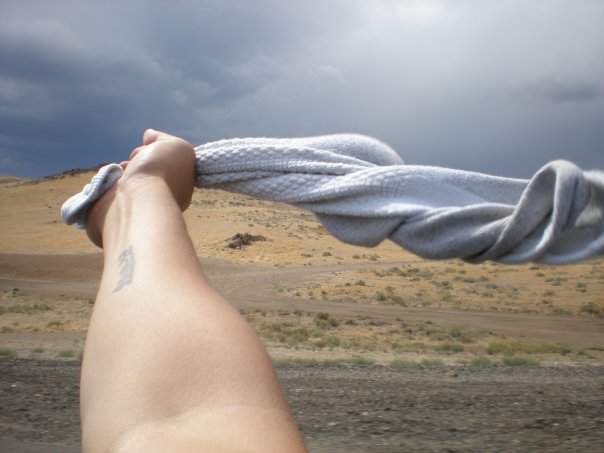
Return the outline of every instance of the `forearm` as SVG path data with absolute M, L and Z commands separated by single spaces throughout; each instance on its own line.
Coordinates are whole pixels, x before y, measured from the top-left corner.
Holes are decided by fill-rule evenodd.
M 133 184 L 119 193 L 107 211 L 103 231 L 105 268 L 88 335 L 82 375 L 82 418 L 84 445 L 108 445 L 138 427 L 178 419 L 186 414 L 204 418 L 228 408 L 276 413 L 287 426 L 289 413 L 269 358 L 254 332 L 234 308 L 212 289 L 204 277 L 179 209 L 163 180 L 150 178 L 142 184 Z M 116 415 L 107 421 L 107 413 Z

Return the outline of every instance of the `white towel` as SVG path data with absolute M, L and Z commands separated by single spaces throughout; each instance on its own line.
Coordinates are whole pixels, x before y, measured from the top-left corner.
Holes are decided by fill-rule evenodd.
M 359 135 L 341 134 L 316 137 L 276 139 L 272 138 L 229 139 L 197 146 L 197 187 L 219 188 L 270 200 L 286 202 L 313 212 L 332 235 L 345 242 L 357 245 L 374 246 L 388 238 L 417 255 L 431 259 L 459 258 L 472 262 L 491 260 L 507 263 L 534 261 L 552 264 L 571 263 L 604 254 L 604 171 L 583 171 L 570 162 L 556 161 L 547 164 L 529 180 L 512 179 L 438 167 L 404 165 L 402 160 L 390 147 L 375 139 Z M 66 223 L 84 227 L 87 209 L 123 174 L 120 165 L 112 164 L 102 168 L 85 189 L 64 203 L 61 214 Z

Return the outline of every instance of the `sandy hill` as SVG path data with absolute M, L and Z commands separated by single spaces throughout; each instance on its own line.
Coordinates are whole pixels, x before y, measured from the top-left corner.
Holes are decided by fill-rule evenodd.
M 455 260 L 440 262 L 422 260 L 388 241 L 373 249 L 352 246 L 336 241 L 316 220 L 312 214 L 284 204 L 259 200 L 242 195 L 216 190 L 196 190 L 190 207 L 184 215 L 199 257 L 217 258 L 234 263 L 251 263 L 264 267 L 306 269 L 294 279 L 278 288 L 281 293 L 294 297 L 317 298 L 327 301 L 404 305 L 409 306 L 554 314 L 604 315 L 604 267 L 602 259 L 563 268 L 533 265 L 507 266 L 490 263 L 471 265 Z M 59 216 L 60 208 L 65 199 L 77 192 L 90 180 L 92 173 L 67 172 L 56 177 L 34 181 L 4 177 L 0 179 L 0 253 L 55 255 L 60 254 L 94 254 L 100 251 L 88 242 L 85 232 L 64 225 Z M 262 239 L 241 248 L 228 247 L 238 234 Z
M 238 262 L 252 262 L 269 265 L 312 264 L 366 259 L 370 261 L 381 260 L 407 260 L 415 258 L 388 241 L 376 249 L 359 248 L 343 244 L 331 237 L 310 213 L 295 209 L 287 205 L 254 199 L 246 196 L 215 190 L 196 190 L 190 207 L 186 213 L 187 224 L 200 256 L 216 257 Z M 61 205 L 68 197 L 77 192 L 91 179 L 91 172 L 36 181 L 5 177 L 0 178 L 0 229 L 3 233 L 0 239 L 0 251 L 14 253 L 58 254 L 98 252 L 96 248 L 90 244 L 83 232 L 63 224 L 59 214 Z M 243 250 L 232 249 L 226 246 L 237 233 L 265 237 Z

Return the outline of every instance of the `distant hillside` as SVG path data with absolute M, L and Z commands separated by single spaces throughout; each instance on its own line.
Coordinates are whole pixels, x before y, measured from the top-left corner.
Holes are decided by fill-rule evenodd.
M 103 163 L 92 167 L 86 168 L 75 168 L 66 170 L 53 174 L 36 179 L 34 182 L 62 179 L 68 176 L 75 176 L 88 173 L 96 172 L 103 166 L 107 165 L 107 163 Z
M 528 313 L 604 317 L 604 260 L 595 260 L 564 267 L 534 265 L 508 266 L 491 263 L 475 266 L 457 260 L 425 261 L 387 240 L 375 248 L 356 247 L 339 242 L 318 222 L 313 214 L 285 204 L 255 199 L 245 195 L 216 190 L 195 190 L 191 205 L 185 213 L 185 220 L 197 254 L 201 257 L 276 268 L 295 268 L 291 281 L 280 283 L 278 290 L 281 295 L 333 303 L 353 301 L 363 304 L 403 305 L 407 307 Z M 0 186 L 0 254 L 80 254 L 99 253 L 99 249 L 90 243 L 84 231 L 64 225 L 60 217 L 60 207 L 66 199 L 81 190 L 90 180 L 95 171 L 74 169 L 32 183 L 20 178 L 4 178 L 0 181 L 13 181 Z
M 14 184 L 18 184 L 31 181 L 31 179 L 27 178 L 18 177 L 10 176 L 0 175 L 0 184 L 1 186 Z
M 317 221 L 312 213 L 300 210 L 284 204 L 259 200 L 243 195 L 208 189 L 195 191 L 191 206 L 184 214 L 198 254 L 239 262 L 252 262 L 272 266 L 292 264 L 314 265 L 362 261 L 364 256 L 369 260 L 391 260 L 416 258 L 392 243 L 386 242 L 376 249 L 367 249 L 343 244 L 331 236 Z M 0 251 L 16 253 L 87 253 L 99 251 L 88 240 L 84 232 L 64 225 L 59 215 L 62 203 L 72 195 L 80 191 L 87 184 L 98 167 L 87 169 L 70 169 L 57 174 L 34 180 L 5 177 L 10 183 L 0 185 L 0 230 L 4 232 L 0 237 Z M 266 237 L 267 241 L 254 243 L 239 249 L 232 249 L 227 246 L 237 234 Z

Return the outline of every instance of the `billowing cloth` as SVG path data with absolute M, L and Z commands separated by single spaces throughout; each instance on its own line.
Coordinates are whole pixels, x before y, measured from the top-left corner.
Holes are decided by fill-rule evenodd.
M 551 264 L 571 263 L 604 254 L 604 171 L 583 171 L 568 161 L 554 161 L 541 168 L 530 180 L 512 179 L 459 170 L 429 166 L 405 165 L 396 152 L 378 140 L 360 135 L 341 134 L 315 137 L 278 139 L 270 138 L 231 139 L 208 143 L 197 147 L 197 187 L 219 188 L 264 199 L 288 203 L 313 212 L 333 236 L 347 243 L 373 247 L 387 238 L 419 256 L 431 259 L 459 258 L 472 262 L 491 260 L 505 263 L 540 262 Z M 88 208 L 122 175 L 122 168 L 115 163 L 102 168 L 84 190 L 64 203 L 61 214 L 66 223 L 84 227 Z

